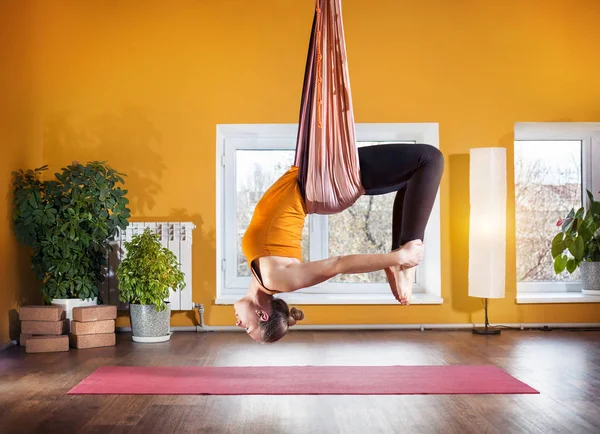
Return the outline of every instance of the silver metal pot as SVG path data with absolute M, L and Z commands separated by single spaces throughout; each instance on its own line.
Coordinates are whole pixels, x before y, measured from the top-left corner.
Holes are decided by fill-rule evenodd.
M 133 336 L 142 337 L 159 337 L 168 336 L 170 333 L 170 314 L 171 310 L 170 303 L 167 302 L 167 308 L 162 311 L 157 311 L 155 305 L 150 305 L 130 304 L 130 317 Z

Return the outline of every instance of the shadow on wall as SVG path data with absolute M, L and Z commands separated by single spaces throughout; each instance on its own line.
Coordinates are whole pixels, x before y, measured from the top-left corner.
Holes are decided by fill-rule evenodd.
M 12 308 L 8 313 L 9 317 L 9 339 L 12 341 L 19 341 L 21 327 L 19 318 L 18 311 Z
M 13 273 L 14 279 L 10 282 L 2 282 L 6 284 L 14 285 L 12 291 L 17 306 L 43 304 L 43 298 L 40 289 L 40 283 L 36 278 L 31 268 L 31 249 L 26 246 L 22 245 L 14 238 L 13 219 L 13 194 L 12 183 L 5 198 L 6 208 L 6 219 L 9 223 L 11 234 L 13 238 L 12 244 L 15 248 L 9 249 L 13 254 L 11 264 L 3 264 L 13 269 Z M 20 323 L 17 310 L 13 309 L 8 312 L 9 318 L 9 335 L 11 340 L 18 340 L 20 332 Z M 14 168 L 15 171 L 20 168 Z
M 24 246 L 19 245 L 17 253 L 17 261 L 18 277 L 17 288 L 20 289 L 16 292 L 17 306 L 34 305 L 38 305 L 43 304 L 43 299 L 40 287 L 41 283 L 36 279 L 35 275 L 31 269 L 31 250 Z M 13 310 L 9 314 L 9 331 L 11 339 L 18 339 L 20 332 L 20 323 L 17 311 Z
M 60 113 L 49 116 L 44 123 L 44 152 L 49 164 L 54 171 L 76 160 L 82 163 L 93 160 L 107 161 L 110 166 L 126 175 L 125 182 L 132 214 L 138 216 L 143 216 L 155 206 L 155 197 L 161 190 L 160 180 L 165 170 L 165 166 L 157 149 L 161 146 L 161 135 L 139 107 L 124 106 L 113 112 L 107 112 L 81 121 L 68 113 Z
M 469 196 L 469 176 L 470 170 L 469 166 L 470 160 L 469 154 L 456 154 L 449 157 L 450 205 L 451 286 L 452 290 L 451 302 L 453 310 L 471 314 L 482 309 L 481 299 L 468 297 L 468 272 L 469 250 L 469 217 L 470 213 Z M 473 321 L 470 316 L 469 321 Z

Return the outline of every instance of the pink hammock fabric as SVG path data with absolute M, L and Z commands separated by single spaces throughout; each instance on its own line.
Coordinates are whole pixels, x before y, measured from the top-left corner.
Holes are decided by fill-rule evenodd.
M 351 206 L 364 192 L 361 182 L 355 134 L 355 129 L 341 8 L 341 0 L 317 0 L 305 73 L 296 149 L 295 164 L 299 169 L 299 181 L 309 214 L 332 214 L 340 212 Z

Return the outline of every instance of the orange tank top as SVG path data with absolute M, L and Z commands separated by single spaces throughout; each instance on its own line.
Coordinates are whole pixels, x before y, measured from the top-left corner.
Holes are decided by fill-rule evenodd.
M 254 272 L 253 261 L 264 256 L 278 256 L 296 258 L 302 262 L 302 232 L 305 222 L 306 210 L 298 182 L 298 166 L 293 166 L 278 179 L 265 193 L 256 205 L 252 218 L 242 240 L 242 251 L 248 263 L 249 268 Z

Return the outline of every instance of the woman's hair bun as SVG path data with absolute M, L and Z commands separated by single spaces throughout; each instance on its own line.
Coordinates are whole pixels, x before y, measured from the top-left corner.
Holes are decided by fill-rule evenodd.
M 290 311 L 290 316 L 289 325 L 293 325 L 298 321 L 304 319 L 304 315 L 303 311 L 298 309 L 294 307 L 292 307 Z

